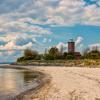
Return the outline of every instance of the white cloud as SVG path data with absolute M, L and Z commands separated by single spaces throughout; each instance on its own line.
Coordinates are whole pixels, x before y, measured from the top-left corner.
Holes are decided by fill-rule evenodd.
M 43 43 L 46 43 L 47 42 L 47 38 L 44 38 L 43 41 Z
M 100 51 L 100 43 L 97 43 L 89 45 L 90 50 L 92 50 L 96 48 Z
M 79 38 L 78 36 L 75 42 L 76 47 L 77 46 L 81 44 L 83 40 L 83 37 L 79 36 Z
M 93 25 L 100 26 L 100 7 L 99 7 L 95 4 L 90 5 L 86 5 L 86 2 L 83 0 L 34 0 L 26 1 L 26 0 L 22 3 L 21 3 L 20 7 L 14 11 L 11 11 L 7 13 L 3 13 L 0 17 L 0 19 L 4 21 L 4 23 L 10 22 L 11 21 L 18 20 L 26 22 L 30 22 L 36 24 L 42 24 L 59 25 L 63 25 L 70 26 L 78 24 Z M 98 5 L 100 1 L 97 1 Z M 16 1 L 15 1 L 16 3 L 18 2 Z
M 33 32 L 33 34 L 41 34 L 39 35 L 45 34 L 43 35 L 48 34 L 52 34 L 52 31 L 51 33 L 50 29 L 43 28 L 39 26 L 35 25 L 32 25 L 32 22 L 29 20 L 32 20 L 31 17 L 28 21 L 27 19 L 22 20 L 24 19 L 17 19 L 19 20 L 4 22 L 6 21 L 1 21 L 0 26 L 1 26 L 0 29 L 1 32 L 6 32 L 4 31 L 8 32 L 17 31 L 25 33 L 29 32 Z
M 17 41 L 15 42 L 22 40 L 32 39 L 34 43 L 35 41 L 36 43 L 36 40 L 34 36 L 35 35 L 29 35 L 26 33 L 22 33 L 17 32 L 13 33 L 9 33 L 2 36 L 0 36 L 0 41 L 6 42 L 13 41 Z
M 100 13 L 97 12 L 100 12 L 100 8 L 98 7 L 94 4 L 92 5 L 90 5 L 84 8 L 84 12 L 82 17 L 83 17 L 82 21 L 81 22 L 82 24 L 89 25 L 100 26 Z
M 12 41 L 8 42 L 8 43 L 4 45 L 0 45 L 0 51 L 1 49 L 0 54 L 1 57 L 2 55 L 5 59 L 5 56 L 9 58 L 9 57 L 14 55 L 15 54 L 16 54 L 18 55 L 19 54 L 24 50 L 27 48 L 32 48 L 33 44 L 34 43 L 30 42 L 26 44 L 21 46 L 17 45 L 16 44 L 14 41 Z M 19 51 L 19 53 L 18 54 L 16 53 Z M 17 56 L 16 57 L 17 59 Z
M 19 51 L 18 55 L 22 50 L 23 50 L 27 48 L 32 48 L 33 44 L 37 43 L 37 40 L 33 37 L 35 36 L 31 36 L 27 34 L 23 33 L 9 33 L 11 34 L 7 34 L 3 36 L 0 36 L 0 40 L 1 42 L 5 42 L 5 44 L 0 44 L 0 51 L 1 49 L 0 54 L 1 56 L 5 57 L 5 55 L 9 57 L 10 56 L 18 52 L 16 51 Z M 20 45 L 18 45 L 17 42 L 20 43 L 22 44 Z M 30 40 L 32 41 L 27 41 Z M 28 42 L 25 42 L 26 41 Z
M 52 42 L 52 39 L 49 39 L 48 42 Z
M 83 50 L 84 45 L 83 42 L 83 37 L 79 36 L 79 38 L 78 36 L 75 42 L 76 50 L 77 51 L 78 51 L 82 52 Z
M 49 43 L 53 40 L 52 39 L 44 38 L 43 41 L 43 43 Z
M 68 45 L 62 42 L 59 43 L 55 46 L 60 50 L 63 48 L 64 51 L 68 51 L 67 50 Z
M 26 44 L 21 46 L 17 45 L 16 44 L 14 41 L 12 41 L 8 42 L 8 43 L 4 45 L 0 45 L 0 50 L 15 51 L 13 50 L 17 51 L 15 50 L 23 50 L 27 48 L 32 48 L 33 45 L 32 42 L 30 42 Z

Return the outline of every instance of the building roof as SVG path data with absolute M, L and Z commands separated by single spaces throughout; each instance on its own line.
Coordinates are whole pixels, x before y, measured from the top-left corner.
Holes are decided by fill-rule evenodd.
M 69 42 L 74 42 L 74 39 L 70 39 Z

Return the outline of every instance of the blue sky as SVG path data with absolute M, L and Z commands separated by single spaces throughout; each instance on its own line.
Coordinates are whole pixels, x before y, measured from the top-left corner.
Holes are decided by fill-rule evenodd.
M 92 48 L 97 45 L 100 50 L 100 0 L 3 0 L 1 1 L 0 2 L 0 62 L 16 61 L 16 58 L 22 55 L 23 50 L 27 48 L 31 48 L 40 51 L 38 52 L 42 52 L 47 48 L 48 48 L 52 46 L 57 46 L 58 49 L 60 49 L 62 45 L 65 49 L 66 52 L 67 50 L 67 43 L 72 37 L 76 43 L 76 51 L 80 51 L 81 53 L 85 48 L 89 47 Z

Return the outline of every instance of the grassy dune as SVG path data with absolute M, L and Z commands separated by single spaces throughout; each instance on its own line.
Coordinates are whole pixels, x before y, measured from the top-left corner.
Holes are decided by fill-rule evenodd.
M 100 67 L 100 60 L 91 60 L 87 59 L 85 60 L 30 60 L 19 62 L 17 62 L 17 64 L 22 65 L 32 65 L 45 66 L 72 66 L 70 67 L 74 66 L 85 67 L 83 66 L 94 67 Z

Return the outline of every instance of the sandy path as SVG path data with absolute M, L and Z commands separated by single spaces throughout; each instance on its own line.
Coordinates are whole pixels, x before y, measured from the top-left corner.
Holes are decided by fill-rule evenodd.
M 51 84 L 48 84 L 40 90 L 38 94 L 37 94 L 34 99 L 34 97 L 31 97 L 32 100 L 100 100 L 100 69 L 96 68 L 75 68 L 59 67 L 38 67 L 40 68 L 35 68 L 41 71 L 51 75 L 52 79 Z

